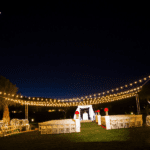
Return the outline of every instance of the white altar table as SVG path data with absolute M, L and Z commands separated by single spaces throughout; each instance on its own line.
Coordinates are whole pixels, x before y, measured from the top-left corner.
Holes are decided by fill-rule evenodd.
M 88 115 L 89 114 L 85 113 L 83 115 L 83 120 L 88 120 Z

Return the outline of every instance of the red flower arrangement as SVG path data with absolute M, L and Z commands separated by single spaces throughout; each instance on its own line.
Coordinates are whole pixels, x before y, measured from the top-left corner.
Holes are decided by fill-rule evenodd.
M 77 112 L 76 110 L 75 114 L 79 114 L 78 110 Z
M 105 112 L 108 111 L 108 108 L 105 108 L 104 110 Z
M 97 112 L 96 110 L 95 112 Z
M 100 112 L 100 110 L 97 110 L 97 112 Z

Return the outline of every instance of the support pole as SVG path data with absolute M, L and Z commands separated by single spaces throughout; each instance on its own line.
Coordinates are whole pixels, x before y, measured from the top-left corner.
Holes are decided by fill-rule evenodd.
M 26 104 L 25 107 L 25 119 L 28 119 L 28 104 Z
M 140 105 L 139 100 L 139 96 L 140 95 L 136 94 L 136 98 L 137 110 L 138 116 L 140 113 Z

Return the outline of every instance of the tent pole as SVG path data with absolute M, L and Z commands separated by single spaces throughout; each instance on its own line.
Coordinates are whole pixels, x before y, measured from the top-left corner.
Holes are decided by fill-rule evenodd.
M 136 94 L 136 98 L 137 110 L 138 116 L 140 113 L 140 105 L 139 100 L 139 96 L 140 95 Z

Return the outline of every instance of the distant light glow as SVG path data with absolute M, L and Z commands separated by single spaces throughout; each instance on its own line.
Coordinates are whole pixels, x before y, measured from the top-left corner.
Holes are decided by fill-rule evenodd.
M 16 111 L 12 111 L 12 113 L 16 113 Z

